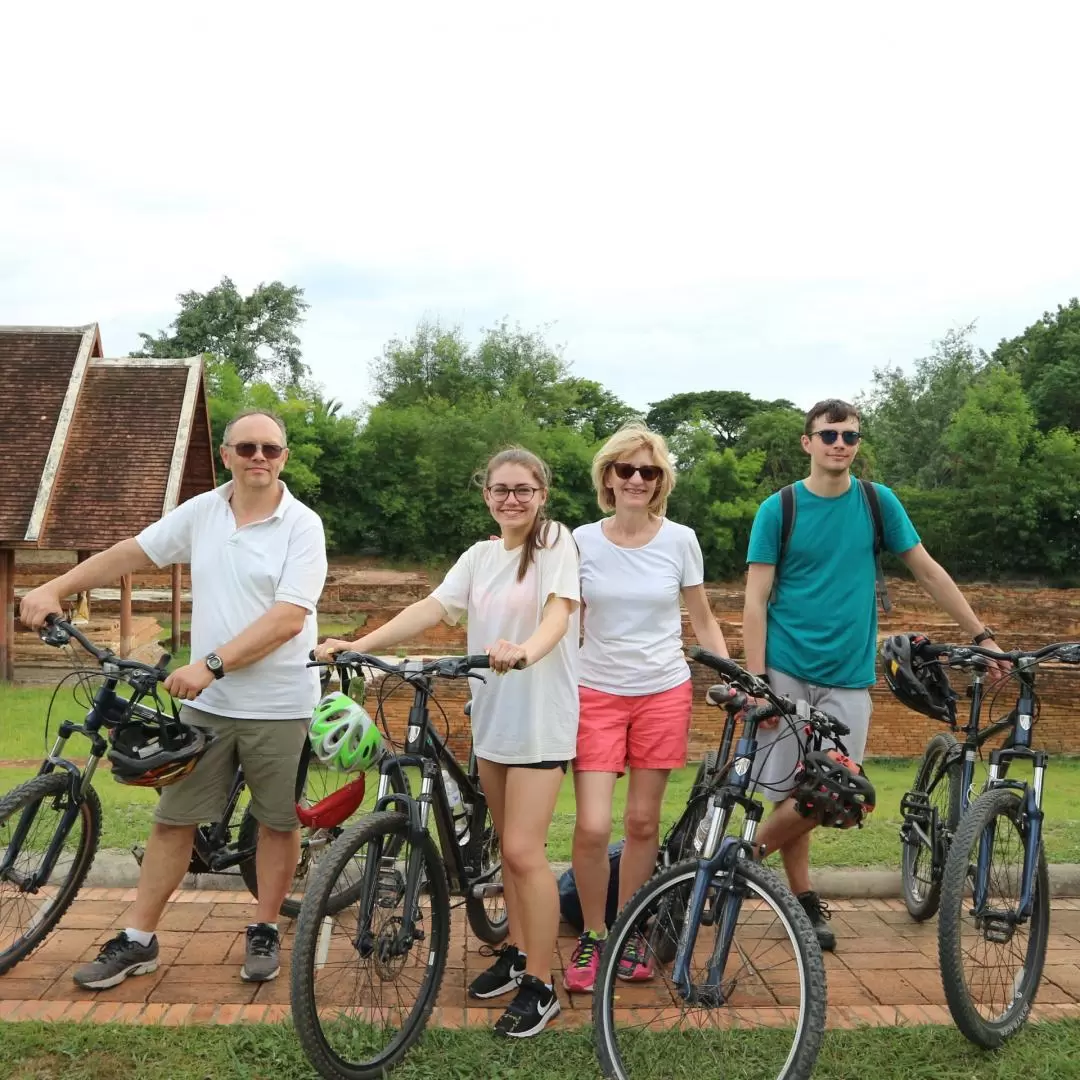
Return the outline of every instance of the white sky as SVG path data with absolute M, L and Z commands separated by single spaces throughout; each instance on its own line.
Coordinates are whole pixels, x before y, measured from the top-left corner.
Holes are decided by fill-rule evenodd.
M 24 6 L 5 12 L 0 121 L 0 323 L 101 324 L 106 352 L 122 355 L 173 318 L 177 292 L 209 289 L 228 273 L 242 290 L 275 278 L 304 287 L 311 306 L 302 336 L 306 360 L 329 393 L 353 407 L 368 396 L 368 364 L 391 336 L 407 336 L 423 316 L 463 325 L 470 337 L 505 316 L 562 344 L 578 375 L 597 379 L 638 407 L 683 389 L 730 388 L 807 403 L 867 388 L 874 366 L 909 363 L 950 327 L 978 319 L 978 342 L 989 349 L 1080 292 L 1080 214 L 1076 214 L 1079 4 L 929 3 L 524 3 L 390 4 L 102 3 Z

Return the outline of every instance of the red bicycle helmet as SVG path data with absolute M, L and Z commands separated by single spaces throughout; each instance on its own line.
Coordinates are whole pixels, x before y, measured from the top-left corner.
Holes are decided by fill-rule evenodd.
M 110 748 L 107 755 L 112 767 L 112 775 L 117 782 L 131 786 L 161 788 L 176 783 L 191 772 L 217 736 L 208 728 L 188 723 L 136 704 L 132 711 L 132 718 L 117 725 L 110 733 Z
M 861 825 L 864 815 L 873 811 L 876 805 L 876 791 L 858 764 L 837 751 L 812 751 L 807 753 L 796 774 L 797 786 L 793 794 L 799 814 L 807 818 L 816 817 L 822 825 L 844 829 Z
M 885 680 L 894 695 L 909 708 L 931 718 L 954 725 L 956 721 L 956 703 L 958 699 L 949 682 L 943 666 L 939 662 L 921 657 L 918 646 L 929 643 L 929 638 L 921 634 L 901 634 L 886 638 L 881 650 Z

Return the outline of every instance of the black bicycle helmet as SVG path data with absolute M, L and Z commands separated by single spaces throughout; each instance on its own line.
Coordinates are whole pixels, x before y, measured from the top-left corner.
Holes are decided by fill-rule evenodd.
M 943 666 L 935 660 L 925 659 L 919 654 L 918 646 L 930 641 L 924 634 L 898 634 L 884 640 L 881 651 L 885 679 L 892 693 L 908 708 L 934 719 L 951 724 L 956 722 L 956 703 L 958 699 L 949 682 Z
M 876 803 L 876 791 L 857 763 L 837 751 L 812 751 L 806 754 L 796 774 L 797 786 L 793 794 L 797 811 L 805 818 L 816 818 L 822 825 L 844 829 L 861 824 L 864 816 L 874 810 Z
M 151 709 L 135 705 L 131 717 L 113 728 L 110 734 L 111 745 L 107 755 L 112 767 L 112 775 L 117 782 L 128 785 L 161 789 L 177 782 L 190 773 L 217 736 L 208 728 L 184 722 Z

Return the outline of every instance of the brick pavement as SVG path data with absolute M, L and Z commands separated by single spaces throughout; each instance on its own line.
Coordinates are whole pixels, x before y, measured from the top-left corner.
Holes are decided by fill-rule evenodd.
M 86 889 L 40 949 L 0 978 L 0 1020 L 62 1020 L 173 1025 L 206 1023 L 225 1024 L 281 1020 L 289 1016 L 288 960 L 294 924 L 284 920 L 283 971 L 278 980 L 260 985 L 240 981 L 245 926 L 254 916 L 254 904 L 246 893 L 184 890 L 176 893 L 159 929 L 161 964 L 154 974 L 131 979 L 109 990 L 92 993 L 77 990 L 71 979 L 72 970 L 95 955 L 99 945 L 123 927 L 135 890 Z M 838 951 L 825 957 L 829 984 L 828 1026 L 838 1028 L 952 1023 L 945 1005 L 937 964 L 936 920 L 922 925 L 911 922 L 900 900 L 831 900 Z M 1035 1011 L 1036 1018 L 1080 1017 L 1080 899 L 1054 900 L 1046 968 Z M 465 989 L 472 977 L 491 961 L 479 955 L 479 942 L 465 930 L 463 912 L 455 911 L 450 957 L 432 1024 L 447 1026 L 490 1025 L 506 1003 L 502 998 L 485 1006 L 467 999 Z M 560 993 L 564 1007 L 562 1022 L 572 1026 L 590 1021 L 591 996 Z M 573 944 L 572 936 L 562 936 L 553 963 L 558 986 Z

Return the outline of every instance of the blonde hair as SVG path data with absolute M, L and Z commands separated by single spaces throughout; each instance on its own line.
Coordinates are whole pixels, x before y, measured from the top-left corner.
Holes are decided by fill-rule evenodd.
M 622 427 L 609 438 L 593 459 L 591 474 L 600 509 L 606 513 L 615 511 L 614 491 L 605 483 L 608 468 L 623 457 L 643 448 L 650 450 L 654 463 L 663 471 L 649 505 L 649 511 L 663 517 L 666 513 L 668 498 L 676 483 L 676 476 L 665 439 L 659 434 L 652 431 L 640 421 L 632 421 Z
M 527 449 L 516 446 L 511 446 L 494 455 L 487 464 L 483 473 L 483 487 L 488 487 L 493 472 L 502 465 L 513 464 L 523 466 L 531 472 L 538 486 L 546 492 L 550 489 L 551 481 L 550 469 L 542 459 Z M 544 504 L 540 504 L 523 546 L 516 577 L 519 582 L 523 580 L 534 561 L 536 551 L 548 546 L 551 526 L 555 525 L 556 537 L 561 533 L 561 526 L 547 518 Z

